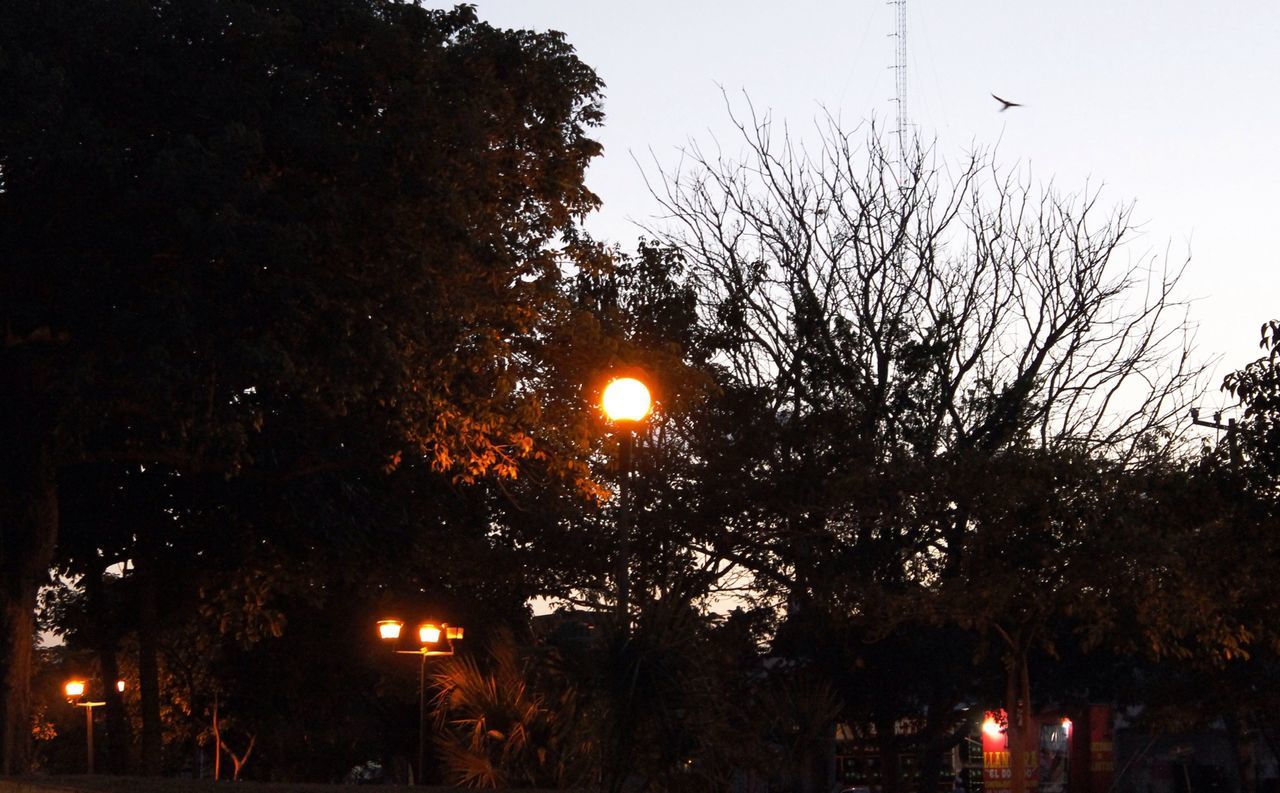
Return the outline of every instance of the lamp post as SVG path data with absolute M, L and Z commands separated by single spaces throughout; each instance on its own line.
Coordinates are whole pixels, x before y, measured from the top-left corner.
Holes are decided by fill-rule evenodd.
M 69 703 L 75 706 L 84 708 L 86 717 L 86 772 L 89 776 L 94 774 L 94 735 L 93 708 L 105 705 L 106 701 L 93 701 L 84 698 L 87 686 L 86 682 L 81 679 L 73 679 L 66 682 L 64 686 L 64 693 Z M 124 680 L 119 680 L 116 684 L 117 691 L 124 692 Z
M 630 481 L 633 465 L 634 430 L 650 413 L 652 403 L 648 387 L 637 378 L 621 377 L 612 380 L 607 384 L 602 395 L 602 408 L 606 415 L 620 431 L 619 490 L 620 500 L 618 522 L 619 542 L 616 574 L 618 619 L 624 634 L 629 632 L 630 579 L 629 564 L 632 526 Z
M 398 654 L 415 655 L 420 657 L 419 681 L 418 686 L 419 710 L 417 764 L 418 784 L 423 784 L 426 750 L 426 731 L 425 727 L 427 711 L 426 698 L 426 664 L 429 657 L 454 655 L 454 641 L 464 639 L 464 628 L 446 623 L 423 622 L 418 625 L 416 635 L 418 645 L 416 649 L 398 649 L 404 624 L 400 619 L 384 619 L 377 622 L 379 638 L 397 648 L 393 651 Z

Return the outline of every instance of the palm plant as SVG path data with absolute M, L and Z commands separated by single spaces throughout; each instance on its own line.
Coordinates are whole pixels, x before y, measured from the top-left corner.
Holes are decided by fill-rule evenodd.
M 449 658 L 431 678 L 437 687 L 437 746 L 451 782 L 469 787 L 571 787 L 585 778 L 592 753 L 592 743 L 579 712 L 576 692 L 572 686 L 538 686 L 535 681 L 547 679 L 536 674 L 537 658 L 523 657 L 510 632 L 500 631 L 491 642 L 485 664 L 464 656 Z

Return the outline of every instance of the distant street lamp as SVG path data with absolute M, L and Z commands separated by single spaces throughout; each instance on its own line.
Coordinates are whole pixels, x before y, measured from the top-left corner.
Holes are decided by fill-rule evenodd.
M 612 379 L 605 388 L 602 397 L 602 410 L 620 431 L 619 492 L 620 499 L 618 521 L 619 542 L 616 574 L 618 619 L 624 633 L 629 632 L 630 578 L 629 564 L 632 527 L 630 480 L 632 475 L 634 435 L 635 428 L 649 415 L 652 403 L 648 386 L 631 376 Z
M 86 717 L 86 762 L 87 774 L 94 775 L 94 725 L 92 712 L 94 707 L 106 705 L 106 701 L 92 701 L 83 699 L 88 685 L 81 679 L 71 679 L 64 684 L 64 693 L 69 703 L 75 706 L 84 708 Z M 117 691 L 123 692 L 125 685 L 123 679 L 116 682 Z
M 425 678 L 427 657 L 454 656 L 454 641 L 464 639 L 464 629 L 460 626 L 450 625 L 446 623 L 422 622 L 416 628 L 417 649 L 398 649 L 404 623 L 397 619 L 384 619 L 376 622 L 379 638 L 397 648 L 393 651 L 398 654 L 416 655 L 420 657 L 420 670 L 418 687 L 419 709 L 417 767 L 418 784 L 423 784 L 426 752 L 426 682 Z

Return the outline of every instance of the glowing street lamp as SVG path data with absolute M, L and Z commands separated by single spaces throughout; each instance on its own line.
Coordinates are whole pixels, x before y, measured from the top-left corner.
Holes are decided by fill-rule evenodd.
M 648 387 L 641 381 L 632 377 L 620 377 L 609 381 L 602 394 L 602 410 L 621 432 L 620 444 L 619 479 L 620 500 L 618 522 L 619 542 L 616 574 L 618 619 L 624 633 L 629 631 L 630 575 L 629 571 L 630 537 L 632 530 L 630 481 L 633 467 L 634 430 L 650 413 L 652 402 Z
M 422 623 L 418 629 L 419 641 L 421 646 L 435 645 L 439 642 L 441 634 L 441 630 L 439 626 L 433 623 Z
M 403 624 L 400 620 L 392 619 L 379 620 L 377 624 L 380 639 L 386 640 L 395 640 L 399 639 Z
M 636 378 L 628 377 L 620 377 L 610 381 L 604 390 L 602 397 L 602 407 L 607 417 L 615 423 L 641 421 L 649 414 L 651 407 L 651 398 L 649 390 L 645 384 Z
M 105 705 L 106 701 L 92 701 L 84 699 L 87 688 L 87 682 L 81 679 L 70 679 L 64 685 L 64 693 L 69 703 L 75 706 L 84 708 L 86 716 L 86 760 L 87 774 L 94 775 L 94 727 L 92 711 L 96 707 Z M 119 680 L 116 684 L 116 690 L 123 693 L 125 686 L 124 680 Z
M 423 784 L 426 752 L 426 732 L 425 725 L 427 720 L 426 685 L 425 675 L 427 658 L 454 655 L 454 641 L 463 639 L 464 629 L 460 626 L 428 621 L 419 624 L 416 631 L 419 646 L 415 649 L 398 649 L 404 623 L 397 619 L 384 619 L 377 622 L 378 635 L 381 640 L 392 644 L 397 654 L 416 655 L 420 657 L 420 671 L 418 687 L 419 700 L 418 751 L 417 765 L 418 783 Z

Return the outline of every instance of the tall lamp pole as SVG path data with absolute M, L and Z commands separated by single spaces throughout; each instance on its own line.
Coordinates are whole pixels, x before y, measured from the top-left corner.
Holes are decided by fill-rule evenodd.
M 616 573 L 618 619 L 624 633 L 629 632 L 631 534 L 632 530 L 631 480 L 633 464 L 634 430 L 649 415 L 652 403 L 648 387 L 638 379 L 629 376 L 612 379 L 606 386 L 602 396 L 602 407 L 606 415 L 620 431 L 619 473 L 618 554 Z
M 427 702 L 426 697 L 426 664 L 429 657 L 454 655 L 454 641 L 464 639 L 464 628 L 445 623 L 423 622 L 417 628 L 418 649 L 395 649 L 396 654 L 416 655 L 420 657 L 418 692 L 418 715 L 417 782 L 422 785 L 425 774 Z M 379 638 L 394 645 L 399 642 L 404 622 L 397 619 L 384 619 L 377 622 Z
M 106 705 L 106 701 L 93 701 L 84 698 L 86 690 L 86 681 L 79 679 L 73 679 L 66 682 L 64 686 L 64 693 L 68 701 L 73 705 L 84 709 L 86 720 L 86 774 L 91 775 L 95 774 L 94 757 L 94 733 L 93 708 Z M 123 681 L 116 681 L 117 690 L 123 692 L 125 685 Z

